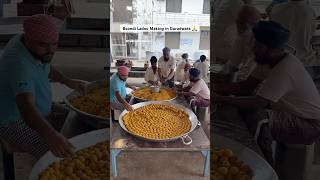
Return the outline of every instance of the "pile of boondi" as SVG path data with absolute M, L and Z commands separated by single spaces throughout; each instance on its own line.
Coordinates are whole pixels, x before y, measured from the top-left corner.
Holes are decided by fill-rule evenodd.
M 213 180 L 252 180 L 253 174 L 253 172 L 251 168 L 242 161 L 237 158 L 230 149 L 221 149 L 213 148 L 213 151 L 211 151 L 211 157 L 213 162 L 211 165 L 211 174 L 210 178 Z
M 109 100 L 108 102 L 109 96 L 109 89 L 107 85 L 107 84 L 101 88 L 96 88 L 88 92 L 86 95 L 70 100 L 70 103 L 76 108 L 80 110 L 89 114 L 100 116 L 104 118 L 108 118 L 109 116 Z
M 156 104 L 152 104 L 145 106 L 141 107 L 125 114 L 123 118 L 124 124 L 129 131 L 133 133 L 147 138 L 154 139 L 164 139 L 176 137 L 184 134 L 188 132 L 191 127 L 191 123 L 189 119 L 189 115 L 187 113 L 180 109 L 170 105 Z
M 99 143 L 95 145 L 85 149 L 78 151 L 75 156 L 71 158 L 67 158 L 52 164 L 40 174 L 39 180 L 109 180 L 110 173 L 109 166 L 110 161 L 109 156 L 110 155 L 109 148 L 109 141 Z
M 142 99 L 158 101 L 165 100 L 169 100 L 175 98 L 177 96 L 175 92 L 172 90 L 165 88 L 160 88 L 160 92 L 159 93 L 155 93 L 150 90 L 152 89 L 148 87 L 144 87 L 139 89 L 134 92 L 133 93 L 134 96 L 139 98 Z

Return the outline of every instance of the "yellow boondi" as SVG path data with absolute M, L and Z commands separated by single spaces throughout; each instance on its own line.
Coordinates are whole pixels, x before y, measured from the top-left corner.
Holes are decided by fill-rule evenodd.
M 172 90 L 164 88 L 160 88 L 160 92 L 158 93 L 153 93 L 149 87 L 145 87 L 140 89 L 139 89 L 134 92 L 133 91 L 133 95 L 139 98 L 144 99 L 158 101 L 165 100 L 169 100 L 176 97 L 176 93 Z
M 127 113 L 123 118 L 124 124 L 129 131 L 133 133 L 147 138 L 154 139 L 158 139 L 158 140 L 176 137 L 184 134 L 188 132 L 191 128 L 191 123 L 189 119 L 189 115 L 184 111 L 173 106 L 168 105 L 156 104 L 152 104 L 134 110 L 134 111 Z
M 95 145 L 85 149 L 78 151 L 75 156 L 71 158 L 67 158 L 57 162 L 52 163 L 49 167 L 42 172 L 39 177 L 39 180 L 97 180 L 95 179 L 104 180 L 109 180 L 110 173 L 109 166 L 110 161 L 109 156 L 109 141 L 104 141 L 106 142 L 99 143 Z
M 108 102 L 109 96 L 109 90 L 108 86 L 106 86 L 102 88 L 97 88 L 90 91 L 90 92 L 83 96 L 70 100 L 70 103 L 76 108 L 80 110 L 89 114 L 100 116 L 106 118 L 110 117 L 109 116 L 109 100 Z
M 253 174 L 253 172 L 251 168 L 242 161 L 237 158 L 230 149 L 221 149 L 213 148 L 213 151 L 211 151 L 211 160 L 213 161 L 212 166 L 211 173 L 210 177 L 214 180 L 252 180 Z

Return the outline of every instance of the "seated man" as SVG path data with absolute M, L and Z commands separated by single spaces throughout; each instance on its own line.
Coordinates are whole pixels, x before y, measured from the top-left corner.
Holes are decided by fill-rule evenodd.
M 157 58 L 154 56 L 153 55 L 150 59 L 151 67 L 148 67 L 145 74 L 145 78 L 144 76 L 146 82 L 151 85 L 158 85 L 160 84 L 160 80 L 158 72 L 157 62 Z
M 220 104 L 229 104 L 244 108 L 247 108 L 252 110 L 259 107 L 264 108 L 271 108 L 270 121 L 270 126 L 263 126 L 269 131 L 262 131 L 259 138 L 264 140 L 258 142 L 269 163 L 273 165 L 271 146 L 272 140 L 268 137 L 271 133 L 273 139 L 283 143 L 296 144 L 311 144 L 320 138 L 320 99 L 318 91 L 312 79 L 298 58 L 291 54 L 286 53 L 284 48 L 289 38 L 289 31 L 276 22 L 270 21 L 260 21 L 253 27 L 253 31 L 256 42 L 254 47 L 255 59 L 258 65 L 248 78 L 247 80 L 236 83 L 222 84 L 213 84 L 213 90 L 219 92 L 230 93 L 236 95 L 241 95 L 245 94 L 246 96 L 238 97 L 222 96 L 215 93 L 213 102 Z M 250 122 L 249 127 L 258 122 Z
M 131 97 L 128 97 L 126 91 L 126 87 L 128 87 L 132 89 L 136 89 L 135 88 L 130 86 L 126 83 L 126 79 L 127 81 L 129 71 L 127 67 L 125 66 L 119 66 L 118 68 L 118 72 L 113 74 L 111 77 L 110 84 L 110 105 L 111 109 L 114 109 L 122 111 L 125 109 L 129 111 L 131 111 L 133 110 L 132 106 L 128 103 L 130 101 Z
M 4 141 L 17 147 L 21 150 L 30 153 L 38 159 L 49 150 L 56 156 L 63 157 L 72 156 L 74 152 L 74 147 L 59 131 L 63 122 L 55 128 L 53 124 L 56 124 L 57 119 L 52 119 L 54 112 L 58 108 L 52 105 L 52 95 L 51 91 L 50 80 L 62 83 L 70 88 L 80 91 L 84 88 L 85 82 L 80 80 L 71 79 L 65 76 L 52 66 L 51 62 L 58 45 L 59 36 L 59 32 L 54 20 L 51 16 L 41 14 L 28 17 L 24 22 L 23 27 L 24 33 L 16 35 L 8 42 L 0 59 L 0 118 L 0 136 Z
M 187 98 L 190 97 L 194 97 L 194 99 L 190 101 L 191 103 L 191 107 L 193 110 L 195 106 L 200 107 L 208 107 L 210 103 L 210 91 L 207 85 L 204 81 L 204 80 L 199 77 L 200 76 L 200 72 L 199 70 L 195 68 L 191 68 L 189 71 L 190 80 L 190 84 L 181 91 L 177 91 L 177 94 L 187 96 Z

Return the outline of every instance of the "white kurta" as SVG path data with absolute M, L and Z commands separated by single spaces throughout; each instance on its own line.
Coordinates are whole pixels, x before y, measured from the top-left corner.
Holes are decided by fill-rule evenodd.
M 315 20 L 316 16 L 315 12 L 311 6 L 303 1 L 298 2 L 290 2 L 281 4 L 274 6 L 270 14 L 270 19 L 277 22 L 281 24 L 285 27 L 290 30 L 290 34 L 289 44 L 296 49 L 296 55 L 301 61 L 305 66 L 320 66 L 320 62 L 316 58 L 315 52 L 313 50 L 310 42 L 316 28 Z
M 184 81 L 185 77 L 185 73 L 184 68 L 186 64 L 187 63 L 185 59 L 181 59 L 177 64 L 177 65 L 174 78 L 176 82 L 177 81 L 181 81 L 180 82 Z
M 209 65 L 206 61 L 202 62 L 201 61 L 196 63 L 195 62 L 194 67 L 199 70 L 200 70 L 200 78 L 204 80 L 207 84 L 209 81 L 208 73 L 209 71 Z
M 233 46 L 230 59 L 227 64 L 238 68 L 239 70 L 237 73 L 237 80 L 235 81 L 240 81 L 245 80 L 254 69 L 256 65 L 256 63 L 254 60 L 254 54 L 252 48 L 253 50 L 255 40 L 254 37 L 253 33 L 250 28 L 248 30 L 243 33 L 239 34 L 238 35 Z
M 158 69 L 157 69 L 155 74 L 152 68 L 153 67 L 148 67 L 145 74 L 145 80 L 146 82 L 150 81 L 157 82 L 155 81 L 160 81 L 160 79 L 158 73 Z
M 160 70 L 161 76 L 167 78 L 171 79 L 174 75 L 174 74 L 173 72 L 169 78 L 169 76 L 171 69 L 174 71 L 176 67 L 176 63 L 173 57 L 171 55 L 168 61 L 164 61 L 163 55 L 162 57 L 160 57 L 158 62 L 158 66 Z
M 213 21 L 211 25 L 212 29 L 212 36 L 211 43 L 212 47 L 211 55 L 214 62 L 216 57 L 227 60 L 229 59 L 230 52 L 229 52 L 232 47 L 234 41 L 237 34 L 236 21 L 239 12 L 243 4 L 244 4 L 242 0 L 216 0 L 214 6 Z

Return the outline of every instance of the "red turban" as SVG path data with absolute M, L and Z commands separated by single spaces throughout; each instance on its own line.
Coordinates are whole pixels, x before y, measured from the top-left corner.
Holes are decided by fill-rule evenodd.
M 24 22 L 23 25 L 25 36 L 30 39 L 34 40 L 38 40 L 42 42 L 49 43 L 57 42 L 59 38 L 59 32 L 56 24 L 52 16 L 47 15 L 43 14 L 39 14 L 28 17 Z
M 129 70 L 126 66 L 120 66 L 119 65 L 118 70 L 119 75 L 124 76 L 128 76 Z

